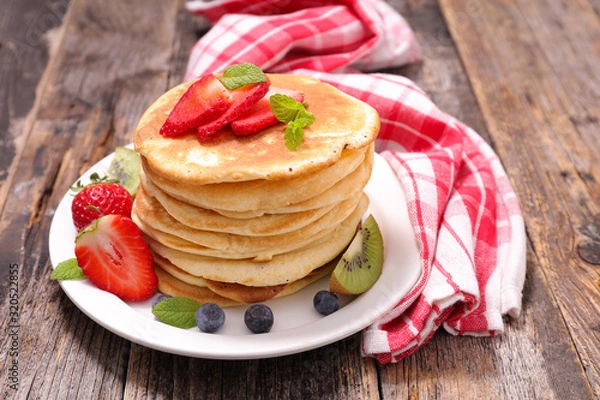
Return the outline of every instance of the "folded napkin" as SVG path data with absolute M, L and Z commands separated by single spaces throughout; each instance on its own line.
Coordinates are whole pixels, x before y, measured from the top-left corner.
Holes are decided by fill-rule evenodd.
M 298 1 L 266 0 L 251 3 L 241 0 L 189 1 L 186 8 L 193 13 L 204 16 L 214 25 L 192 48 L 186 76 L 189 80 L 238 62 L 253 62 L 266 71 L 298 73 L 318 78 L 370 104 L 378 110 L 381 120 L 381 129 L 375 148 L 389 163 L 406 195 L 409 214 L 420 251 L 422 274 L 415 286 L 394 308 L 362 332 L 362 355 L 374 357 L 381 363 L 396 362 L 424 345 L 441 325 L 454 335 L 492 336 L 503 331 L 503 314 L 519 317 L 525 273 L 525 235 L 523 221 L 516 196 L 496 154 L 476 132 L 438 109 L 414 83 L 400 76 L 378 73 L 363 73 L 358 71 L 372 71 L 416 61 L 421 57 L 413 33 L 405 20 L 381 0 Z

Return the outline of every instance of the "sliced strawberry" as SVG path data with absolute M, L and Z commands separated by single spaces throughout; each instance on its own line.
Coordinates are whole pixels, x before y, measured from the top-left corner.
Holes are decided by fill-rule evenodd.
M 206 139 L 231 122 L 239 117 L 243 113 L 265 96 L 269 89 L 270 81 L 246 85 L 234 90 L 228 90 L 230 98 L 230 106 L 222 115 L 213 120 L 198 127 L 197 132 L 199 140 Z
M 229 95 L 229 91 L 224 87 L 216 76 L 210 74 L 203 77 L 191 85 L 177 103 L 160 130 L 161 135 L 169 137 L 179 135 L 197 127 L 223 114 L 228 108 L 230 104 Z
M 78 264 L 91 282 L 99 288 L 114 294 L 124 300 L 135 301 L 142 301 L 148 299 L 156 292 L 158 280 L 154 270 L 153 256 L 138 227 L 131 219 L 120 215 L 107 215 L 96 220 L 81 232 L 76 239 L 75 252 Z
M 235 120 L 231 122 L 231 127 L 234 133 L 239 136 L 247 136 L 253 134 L 276 124 L 279 122 L 273 113 L 271 109 L 269 100 L 272 95 L 277 94 L 283 94 L 291 97 L 300 102 L 304 102 L 304 94 L 297 90 L 281 88 L 271 86 L 265 96 Z

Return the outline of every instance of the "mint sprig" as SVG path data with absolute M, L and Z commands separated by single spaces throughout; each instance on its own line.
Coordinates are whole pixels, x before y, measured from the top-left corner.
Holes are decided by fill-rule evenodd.
M 76 258 L 72 258 L 64 261 L 60 262 L 52 272 L 50 276 L 50 280 L 68 280 L 85 279 L 86 277 L 82 270 L 79 266 Z
M 263 71 L 257 66 L 251 63 L 243 63 L 239 64 L 235 64 L 228 67 L 223 71 L 223 75 L 218 78 L 225 87 L 230 90 L 234 90 L 249 84 L 262 82 L 266 82 L 267 78 Z
M 198 302 L 192 299 L 180 297 L 175 297 L 162 300 L 157 305 L 152 308 L 152 313 L 161 321 L 169 325 L 180 328 L 187 329 L 196 326 L 195 314 L 201 304 Z
M 292 121 L 288 123 L 288 125 L 284 133 L 284 138 L 286 146 L 289 150 L 293 150 L 298 147 L 301 143 L 303 139 L 304 135 L 303 127 L 301 123 L 297 123 L 296 121 Z
M 306 110 L 305 105 L 289 96 L 282 94 L 275 94 L 270 97 L 270 106 L 273 113 L 278 120 L 284 123 L 288 124 L 284 133 L 284 138 L 286 146 L 290 151 L 298 147 L 302 141 L 304 136 L 304 128 L 309 125 L 315 122 L 315 116 Z

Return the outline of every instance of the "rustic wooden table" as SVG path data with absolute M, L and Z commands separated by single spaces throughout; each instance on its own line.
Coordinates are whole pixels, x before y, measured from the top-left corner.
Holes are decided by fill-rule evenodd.
M 3 0 L 0 15 L 0 285 L 2 289 L 0 355 L 2 398 L 76 399 L 101 398 L 196 398 L 483 399 L 600 399 L 600 0 L 542 1 L 411 0 L 390 2 L 413 26 L 423 50 L 424 62 L 387 72 L 405 75 L 422 87 L 442 109 L 476 129 L 497 151 L 519 196 L 527 227 L 528 260 L 522 317 L 506 321 L 506 334 L 490 339 L 451 336 L 439 331 L 425 347 L 395 365 L 382 365 L 360 357 L 358 334 L 320 349 L 281 358 L 245 361 L 205 360 L 172 355 L 134 344 L 100 327 L 78 309 L 49 277 L 48 230 L 56 207 L 71 183 L 86 169 L 118 146 L 128 143 L 140 114 L 159 94 L 181 81 L 190 47 L 208 28 L 183 10 L 183 1 L 163 1 Z

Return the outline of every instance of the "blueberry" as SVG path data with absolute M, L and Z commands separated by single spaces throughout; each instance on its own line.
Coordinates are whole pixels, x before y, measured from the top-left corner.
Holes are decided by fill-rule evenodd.
M 154 300 L 152 304 L 152 308 L 153 308 L 159 303 L 164 300 L 168 298 L 172 298 L 172 296 L 167 294 L 159 294 Z
M 211 333 L 215 332 L 224 324 L 225 320 L 225 314 L 222 308 L 218 304 L 212 303 L 206 303 L 199 307 L 195 314 L 195 318 L 197 326 L 202 332 Z
M 324 290 L 317 292 L 313 299 L 313 304 L 315 308 L 320 314 L 325 315 L 329 315 L 338 310 L 339 308 L 339 300 L 338 296 L 334 293 Z
M 254 333 L 266 333 L 270 331 L 272 327 L 274 322 L 274 318 L 272 310 L 267 306 L 263 304 L 252 304 L 246 311 L 244 317 L 244 321 L 247 327 Z

